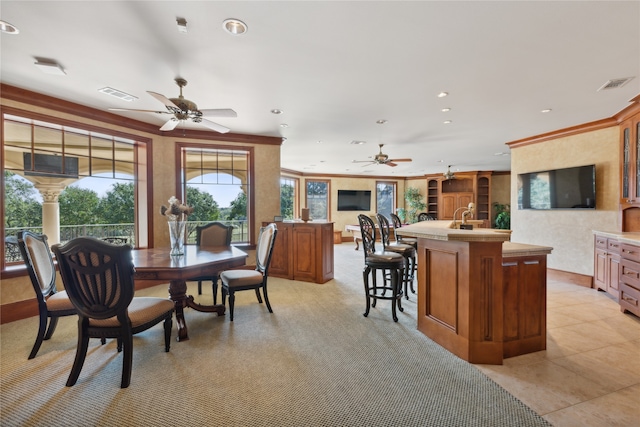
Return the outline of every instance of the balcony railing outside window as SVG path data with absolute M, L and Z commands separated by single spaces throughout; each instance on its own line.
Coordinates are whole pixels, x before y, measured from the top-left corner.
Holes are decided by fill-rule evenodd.
M 128 224 L 108 224 L 86 225 L 72 225 L 60 227 L 60 239 L 63 244 L 77 237 L 84 236 L 92 236 L 102 239 L 115 238 L 119 241 L 123 241 L 135 247 L 135 240 L 134 223 Z M 5 228 L 5 263 L 7 264 L 23 262 L 17 243 L 17 231 L 26 230 L 38 233 L 42 233 L 42 227 L 27 227 L 25 228 Z M 231 243 L 239 243 L 248 242 L 249 238 L 248 228 L 246 220 L 232 220 L 228 221 L 219 221 L 224 224 L 234 226 Z M 209 223 L 206 221 L 191 221 L 187 223 L 187 244 L 196 244 L 196 227 Z M 159 226 L 164 225 L 161 221 Z

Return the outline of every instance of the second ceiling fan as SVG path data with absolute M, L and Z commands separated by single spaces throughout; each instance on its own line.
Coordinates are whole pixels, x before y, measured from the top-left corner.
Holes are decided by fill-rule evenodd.
M 359 161 L 355 160 L 351 161 L 354 163 L 358 163 L 361 162 L 371 164 L 376 164 L 385 165 L 393 167 L 397 166 L 397 162 L 410 162 L 413 160 L 409 158 L 390 159 L 388 155 L 382 152 L 382 148 L 385 144 L 379 144 L 380 149 L 379 153 L 374 156 L 372 160 Z
M 176 78 L 175 81 L 180 88 L 180 95 L 176 98 L 168 98 L 161 94 L 150 91 L 146 91 L 152 96 L 165 105 L 167 111 L 131 109 L 111 108 L 108 110 L 115 111 L 152 112 L 160 114 L 170 114 L 174 115 L 159 129 L 162 131 L 169 131 L 174 129 L 182 121 L 189 121 L 201 124 L 220 133 L 228 133 L 230 129 L 207 119 L 204 117 L 237 117 L 237 113 L 231 109 L 207 109 L 199 110 L 195 103 L 183 97 L 182 92 L 182 88 L 187 85 L 187 80 L 180 78 Z

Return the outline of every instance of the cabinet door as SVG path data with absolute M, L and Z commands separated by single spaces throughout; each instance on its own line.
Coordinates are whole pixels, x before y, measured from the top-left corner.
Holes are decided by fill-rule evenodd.
M 607 268 L 607 254 L 606 250 L 595 248 L 594 269 L 594 285 L 596 289 L 600 289 L 607 292 L 607 279 L 608 275 Z
M 636 204 L 640 204 L 640 157 L 638 154 L 640 150 L 640 115 L 637 115 L 621 123 L 621 153 L 622 159 L 621 182 L 621 202 L 624 207 Z
M 320 244 L 319 227 L 301 225 L 297 223 L 293 229 L 292 241 L 293 239 L 293 276 L 295 280 L 308 281 L 312 281 L 316 278 L 317 266 L 316 259 L 317 253 L 317 249 L 316 245 Z
M 459 193 L 458 196 L 456 209 L 465 207 L 464 208 L 468 207 L 469 204 L 474 202 L 474 194 L 472 193 Z
M 457 194 L 453 193 L 451 194 L 442 194 L 441 199 L 442 200 L 440 208 L 441 208 L 441 212 L 438 219 L 453 219 L 453 215 L 457 207 Z
M 293 265 L 292 252 L 290 249 L 291 241 L 291 236 L 293 227 L 289 224 L 281 223 L 277 223 L 278 231 L 274 245 L 271 261 L 269 268 L 269 274 L 275 277 L 293 279 L 292 263 Z
M 615 254 L 609 254 L 607 257 L 607 275 L 608 283 L 607 292 L 613 296 L 619 299 L 619 280 L 621 268 L 620 256 Z

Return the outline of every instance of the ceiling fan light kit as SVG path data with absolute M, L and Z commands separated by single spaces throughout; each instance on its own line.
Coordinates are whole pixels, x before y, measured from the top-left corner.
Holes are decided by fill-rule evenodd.
M 447 180 L 455 179 L 455 175 L 451 170 L 451 165 L 448 165 L 448 169 L 447 170 L 443 175 L 446 181 Z
M 379 144 L 380 149 L 379 153 L 374 156 L 372 160 L 359 161 L 355 160 L 351 162 L 356 163 L 362 162 L 367 163 L 363 167 L 371 164 L 388 165 L 386 166 L 396 167 L 398 162 L 410 162 L 413 160 L 409 158 L 394 159 L 390 159 L 387 154 L 382 153 L 382 148 L 385 144 Z
M 179 77 L 174 80 L 180 89 L 180 95 L 176 98 L 168 98 L 161 94 L 151 91 L 147 91 L 150 95 L 166 106 L 167 111 L 128 109 L 113 108 L 108 110 L 115 111 L 126 111 L 149 112 L 160 114 L 171 114 L 174 116 L 165 123 L 160 129 L 162 131 L 170 131 L 176 128 L 181 121 L 190 121 L 194 123 L 199 123 L 207 127 L 220 133 L 227 133 L 231 129 L 209 120 L 203 116 L 228 117 L 237 117 L 237 113 L 231 109 L 211 109 L 199 110 L 196 103 L 183 97 L 182 90 L 188 83 L 185 79 Z

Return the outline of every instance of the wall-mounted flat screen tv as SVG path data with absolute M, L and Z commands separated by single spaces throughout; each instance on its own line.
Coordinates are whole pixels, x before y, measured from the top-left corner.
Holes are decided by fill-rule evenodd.
M 542 210 L 559 209 L 596 209 L 596 168 L 594 164 L 583 166 L 519 174 L 518 175 L 518 209 L 538 209 Z
M 337 205 L 337 211 L 371 211 L 371 190 L 338 190 Z
M 58 155 L 53 155 L 37 153 L 33 153 L 33 168 L 32 165 L 32 157 L 31 153 L 23 153 L 24 169 L 24 174 L 30 176 L 55 177 L 59 177 L 61 176 L 78 178 L 78 158 L 66 156 L 64 158 L 64 168 L 63 165 L 63 157 Z

